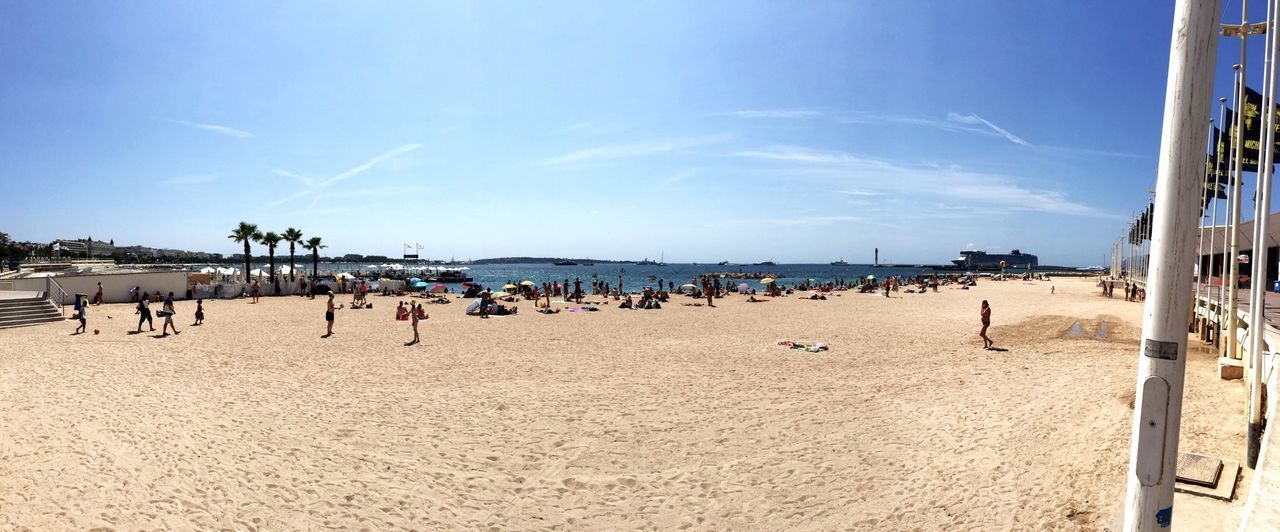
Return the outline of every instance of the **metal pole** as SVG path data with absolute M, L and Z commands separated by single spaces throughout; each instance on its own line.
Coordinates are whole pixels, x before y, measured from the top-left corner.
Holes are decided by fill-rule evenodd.
M 1244 102 L 1243 90 L 1244 84 L 1244 69 L 1242 64 L 1233 67 L 1237 70 L 1235 92 L 1235 121 L 1231 138 L 1233 143 L 1235 164 L 1234 171 L 1233 197 L 1231 198 L 1230 239 L 1230 254 L 1226 259 L 1229 270 L 1226 309 L 1227 334 L 1226 343 L 1228 357 L 1239 360 L 1240 355 L 1237 343 L 1237 319 L 1239 264 L 1238 260 L 1239 250 L 1239 227 L 1241 219 L 1241 208 L 1243 153 L 1243 113 L 1240 108 Z M 1242 36 L 1242 55 L 1244 46 Z
M 1247 439 L 1247 467 L 1256 469 L 1260 448 L 1262 428 L 1261 403 L 1262 377 L 1262 359 L 1265 332 L 1264 321 L 1266 287 L 1267 251 L 1266 238 L 1268 231 L 1273 171 L 1273 147 L 1275 140 L 1276 118 L 1274 108 L 1276 93 L 1276 69 L 1271 60 L 1277 51 L 1277 40 L 1273 25 L 1268 28 L 1266 65 L 1264 71 L 1264 87 L 1262 107 L 1264 133 L 1261 145 L 1255 213 L 1253 253 L 1250 300 L 1249 351 L 1252 368 L 1250 383 L 1249 416 Z M 1268 5 L 1268 24 L 1274 24 L 1275 14 L 1272 0 Z
M 1218 204 L 1217 198 L 1215 196 L 1213 207 L 1212 217 L 1213 221 L 1211 225 L 1213 228 L 1210 238 L 1210 278 L 1212 276 L 1214 260 L 1213 259 L 1216 254 L 1216 243 Z M 1225 105 L 1226 97 L 1219 98 L 1220 104 L 1218 122 L 1219 125 L 1223 124 L 1225 112 Z M 1224 164 L 1223 157 L 1226 153 L 1221 153 L 1217 144 L 1212 149 L 1214 153 L 1216 165 L 1220 165 Z M 1214 170 L 1216 187 L 1221 190 L 1221 174 L 1218 166 L 1215 166 Z M 1218 305 L 1218 310 L 1221 311 L 1221 282 L 1217 295 Z M 1223 271 L 1219 269 L 1219 278 L 1222 278 Z M 1215 331 L 1214 337 L 1217 338 L 1216 332 L 1220 331 Z
M 1176 0 L 1156 191 L 1156 202 L 1148 297 L 1144 306 L 1142 343 L 1138 363 L 1138 375 L 1125 506 L 1124 529 L 1131 531 L 1160 530 L 1171 526 L 1173 497 L 1188 336 L 1184 321 L 1189 309 L 1196 216 L 1203 187 L 1204 152 L 1200 148 L 1205 142 L 1203 124 L 1210 110 L 1213 84 L 1212 74 L 1216 55 L 1219 0 Z

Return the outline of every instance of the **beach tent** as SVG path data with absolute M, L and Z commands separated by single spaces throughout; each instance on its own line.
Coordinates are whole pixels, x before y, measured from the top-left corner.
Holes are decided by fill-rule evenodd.
M 692 284 L 685 284 L 681 285 L 677 291 L 677 293 L 692 293 L 696 290 L 696 286 Z

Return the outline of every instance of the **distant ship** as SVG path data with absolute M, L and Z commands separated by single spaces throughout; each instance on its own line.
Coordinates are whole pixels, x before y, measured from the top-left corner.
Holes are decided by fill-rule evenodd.
M 729 262 L 727 261 L 722 261 L 717 264 L 720 266 L 724 266 L 729 265 Z
M 566 260 L 564 261 L 558 261 L 553 263 L 554 265 L 559 266 L 575 266 L 579 264 L 573 261 Z
M 654 266 L 658 265 L 658 262 L 652 261 L 646 257 L 644 260 L 634 263 L 639 266 L 650 266 L 650 265 Z
M 960 252 L 960 257 L 951 261 L 958 269 L 990 269 L 1011 268 L 1032 269 L 1038 267 L 1038 256 L 1022 252 L 1015 248 L 1008 254 L 989 254 L 985 251 L 967 250 Z
M 580 264 L 583 266 L 594 266 L 595 264 L 596 263 L 589 262 L 585 262 Z
M 830 265 L 834 265 L 841 266 L 848 265 L 848 263 L 841 258 L 840 260 L 834 261 L 830 263 Z
M 770 261 L 766 261 L 753 264 L 759 266 L 774 266 L 776 265 L 772 260 L 768 260 Z

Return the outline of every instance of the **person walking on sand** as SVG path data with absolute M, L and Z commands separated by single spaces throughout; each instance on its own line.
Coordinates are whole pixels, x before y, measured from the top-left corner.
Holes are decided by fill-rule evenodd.
M 149 300 L 147 292 L 143 292 L 137 304 L 136 311 L 140 316 L 137 328 L 138 333 L 142 332 L 141 328 L 143 323 L 147 323 L 150 331 L 154 333 L 154 329 L 152 319 L 152 314 L 149 308 Z
M 172 328 L 174 336 L 179 334 L 173 319 L 175 311 L 173 296 L 173 292 L 169 292 L 164 300 L 162 309 L 163 311 L 165 320 L 162 327 L 162 336 L 167 336 L 169 328 Z
M 82 303 L 78 311 L 77 316 L 79 324 L 74 334 L 78 334 L 87 332 L 87 304 Z
M 103 302 L 103 298 L 104 290 L 101 282 L 98 282 L 95 296 L 93 300 L 93 305 L 101 305 Z
M 204 316 L 203 303 L 202 305 L 203 300 L 198 298 L 197 303 L 197 307 L 195 313 L 195 321 L 191 326 L 198 326 L 203 324 Z
M 251 293 L 252 303 L 258 303 L 259 298 L 260 294 L 260 283 L 255 279 L 251 286 Z
M 987 331 L 990 325 L 991 309 L 987 300 L 982 300 L 980 313 L 982 326 L 979 334 L 983 340 L 984 344 L 984 349 L 991 349 L 993 346 L 993 342 L 987 335 Z
M 335 318 L 335 314 L 336 308 L 334 302 L 334 295 L 331 291 L 328 296 L 325 318 L 327 323 L 327 333 L 321 337 L 326 338 L 333 336 L 333 326 Z

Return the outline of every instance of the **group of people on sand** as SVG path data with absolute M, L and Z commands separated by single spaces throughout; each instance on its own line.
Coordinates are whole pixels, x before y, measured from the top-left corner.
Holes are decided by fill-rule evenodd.
M 158 291 L 153 293 L 142 290 L 140 286 L 129 289 L 131 303 L 135 304 L 135 313 L 139 318 L 135 334 L 143 332 L 141 327 L 146 324 L 150 332 L 154 332 L 154 316 L 165 318 L 162 325 L 162 336 L 168 336 L 171 329 L 174 335 L 180 334 L 174 321 L 176 313 L 176 306 L 173 291 L 164 296 Z M 90 305 L 102 305 L 103 289 L 102 284 L 98 282 L 97 291 L 91 300 L 77 297 L 74 315 L 79 324 L 72 334 L 76 335 L 86 333 Z M 196 303 L 195 320 L 191 326 L 203 325 L 204 317 L 203 299 L 198 299 Z M 153 312 L 150 305 L 156 302 L 162 303 L 162 309 Z M 95 330 L 95 335 L 100 331 Z
M 1122 281 L 1121 288 L 1125 301 L 1138 302 L 1145 300 L 1145 289 L 1140 288 L 1138 284 L 1127 279 Z M 1112 279 L 1099 280 L 1102 290 L 1103 297 L 1114 298 L 1114 290 L 1117 285 L 1117 280 Z

